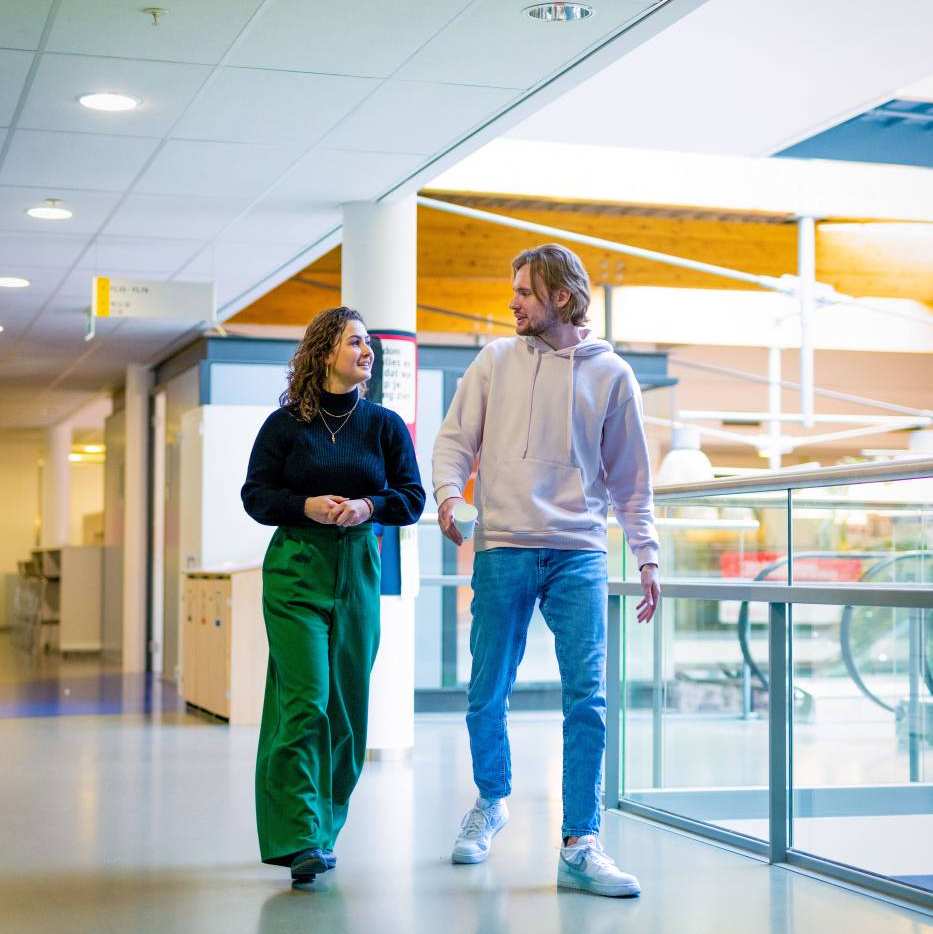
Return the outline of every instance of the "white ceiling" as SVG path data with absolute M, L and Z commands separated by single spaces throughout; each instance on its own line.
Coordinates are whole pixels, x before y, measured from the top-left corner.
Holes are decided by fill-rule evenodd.
M 882 4 L 860 0 L 711 0 L 532 116 L 510 132 L 509 136 L 533 140 L 746 156 L 769 155 L 896 96 L 901 88 L 928 78 L 933 67 L 933 4 L 928 0 L 889 0 Z
M 567 26 L 538 23 L 520 14 L 525 0 L 348 0 L 340 4 L 306 0 L 188 0 L 172 5 L 155 27 L 138 0 L 3 0 L 0 4 L 0 275 L 23 275 L 33 282 L 25 291 L 0 290 L 0 427 L 30 427 L 58 421 L 95 391 L 120 382 L 127 363 L 157 361 L 184 331 L 184 326 L 136 321 L 106 322 L 93 342 L 83 342 L 84 320 L 93 274 L 162 279 L 214 279 L 223 318 L 337 242 L 340 202 L 378 198 L 394 190 L 413 191 L 433 174 L 695 8 L 703 0 L 598 0 L 593 18 Z M 117 90 L 143 100 L 137 111 L 118 114 L 93 113 L 76 104 L 80 93 Z M 34 221 L 23 212 L 49 197 L 59 197 L 74 213 L 73 220 L 57 223 Z

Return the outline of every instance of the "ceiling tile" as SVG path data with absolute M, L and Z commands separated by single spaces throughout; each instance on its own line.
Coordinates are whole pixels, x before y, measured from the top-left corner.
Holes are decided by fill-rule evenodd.
M 175 138 L 253 142 L 300 143 L 308 147 L 328 131 L 379 84 L 371 79 L 325 76 L 259 69 L 225 68 L 218 72 L 172 132 Z
M 516 97 L 516 92 L 497 88 L 473 87 L 415 82 L 388 81 L 322 141 L 326 148 L 343 148 L 357 150 L 431 154 L 468 135 L 470 130 L 492 118 Z
M 334 203 L 376 199 L 396 183 L 419 168 L 424 161 L 424 156 L 401 153 L 371 152 L 358 152 L 347 150 L 315 149 L 302 158 L 275 187 L 264 200 L 273 203 L 290 201 L 298 205 L 329 202 Z
M 24 86 L 25 80 L 34 57 L 32 53 L 28 52 L 0 49 L 0 126 L 6 126 L 10 124 Z
M 40 268 L 69 266 L 76 260 L 89 241 L 87 236 L 69 235 L 8 233 L 0 233 L 0 260 L 6 267 L 29 266 Z
M 205 251 L 178 274 L 177 279 L 197 281 L 207 278 L 216 281 L 218 308 L 251 288 L 292 259 L 299 250 L 294 244 L 234 243 L 216 243 Z
M 561 24 L 536 21 L 522 13 L 523 4 L 504 3 L 500 0 L 479 0 L 416 53 L 393 77 L 403 79 L 517 88 L 528 88 L 556 72 L 590 48 L 604 40 L 626 22 L 645 9 L 656 4 L 647 0 L 603 0 L 598 6 L 597 14 L 583 21 Z
M 191 195 L 151 195 L 131 194 L 121 205 L 104 231 L 107 235 L 150 236 L 161 238 L 176 238 L 211 239 L 225 226 L 249 206 L 250 201 L 246 199 L 210 198 Z
M 240 243 L 285 243 L 303 247 L 315 242 L 342 223 L 341 213 L 337 205 L 299 205 L 292 202 L 272 201 L 263 201 L 232 225 L 222 236 L 223 242 Z
M 48 14 L 54 0 L 14 0 L 0 4 L 0 40 L 5 48 L 34 50 L 38 47 Z
M 142 138 L 23 130 L 17 130 L 0 173 L 0 184 L 94 189 L 101 191 L 122 191 L 131 183 L 158 144 L 158 140 Z
M 198 249 L 203 245 L 203 241 L 184 239 L 174 239 L 98 237 L 77 268 L 89 270 L 104 270 L 95 274 L 117 275 L 112 270 L 133 270 L 135 274 L 170 273 L 187 263 Z M 133 276 L 140 279 L 145 276 Z
M 70 265 L 51 266 L 35 265 L 19 262 L 9 261 L 5 251 L 0 246 L 0 275 L 14 275 L 26 278 L 31 282 L 30 286 L 24 289 L 0 289 L 0 311 L 14 307 L 17 297 L 40 295 L 44 301 L 62 281 L 69 271 Z
M 26 129 L 59 130 L 123 135 L 160 137 L 166 134 L 191 101 L 210 71 L 209 66 L 64 55 L 44 54 L 42 58 L 18 125 Z M 88 110 L 77 103 L 80 94 L 107 91 L 126 94 L 142 102 L 134 111 L 112 113 Z
M 171 4 L 157 26 L 153 26 L 151 17 L 143 13 L 144 3 L 130 3 L 125 0 L 63 0 L 50 35 L 47 48 L 51 51 L 89 54 L 132 59 L 143 59 L 214 64 L 219 61 L 257 8 L 261 5 L 261 0 L 224 0 L 222 5 L 213 0 L 191 0 Z
M 30 233 L 53 232 L 57 234 L 95 233 L 118 202 L 120 196 L 116 193 L 81 191 L 56 188 L 33 188 L 0 186 L 0 231 L 19 231 Z M 47 221 L 31 218 L 25 213 L 30 207 L 42 206 L 46 198 L 58 198 L 63 206 L 73 211 L 73 217 L 65 221 Z
M 140 193 L 159 194 L 183 194 L 240 197 L 256 196 L 275 181 L 290 163 L 296 159 L 300 152 L 298 148 L 198 141 L 169 140 L 134 189 Z
M 391 4 L 380 0 L 356 0 L 352 3 L 309 4 L 306 0 L 272 0 L 249 26 L 228 60 L 228 64 L 331 74 L 384 77 L 389 75 L 461 10 L 469 5 L 470 0 L 395 0 Z

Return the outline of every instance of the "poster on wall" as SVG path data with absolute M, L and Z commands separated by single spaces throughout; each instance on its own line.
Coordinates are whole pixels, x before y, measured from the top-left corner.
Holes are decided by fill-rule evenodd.
M 368 399 L 398 413 L 406 424 L 414 442 L 417 405 L 417 349 L 416 334 L 405 331 L 370 331 L 374 358 L 372 373 L 368 387 Z M 376 531 L 381 543 L 382 571 L 382 595 L 416 595 L 418 588 L 417 536 L 414 528 L 383 527 L 377 525 Z

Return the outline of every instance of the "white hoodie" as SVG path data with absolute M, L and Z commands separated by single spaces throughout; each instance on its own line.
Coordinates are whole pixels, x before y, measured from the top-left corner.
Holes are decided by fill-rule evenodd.
M 461 495 L 478 455 L 479 467 L 475 504 L 479 511 L 475 542 L 476 551 L 499 547 L 534 547 L 606 550 L 607 508 L 610 500 L 639 565 L 658 561 L 658 539 L 654 524 L 649 460 L 642 420 L 641 393 L 631 368 L 606 341 L 594 339 L 585 330 L 582 342 L 556 352 L 537 338 L 501 338 L 485 346 L 464 374 L 435 443 L 433 455 L 434 496 L 439 504 L 452 495 Z

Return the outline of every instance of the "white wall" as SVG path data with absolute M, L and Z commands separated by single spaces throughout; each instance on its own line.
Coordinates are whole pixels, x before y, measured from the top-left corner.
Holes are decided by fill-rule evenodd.
M 0 589 L 0 626 L 10 625 L 10 621 L 6 619 L 7 598 L 4 575 L 17 573 L 17 561 L 25 559 L 36 545 L 37 522 L 40 508 L 39 497 L 40 476 L 39 464 L 42 448 L 42 439 L 40 431 L 13 430 L 0 432 Z
M 70 464 L 70 487 L 68 544 L 79 545 L 83 543 L 83 519 L 85 515 L 102 512 L 104 507 L 104 463 L 77 462 Z

